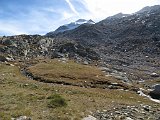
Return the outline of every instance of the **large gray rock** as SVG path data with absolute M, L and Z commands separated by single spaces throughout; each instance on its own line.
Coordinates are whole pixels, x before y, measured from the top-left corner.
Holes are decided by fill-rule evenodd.
M 160 99 L 160 84 L 157 84 L 153 86 L 153 91 L 152 91 L 149 93 L 152 98 L 156 99 Z

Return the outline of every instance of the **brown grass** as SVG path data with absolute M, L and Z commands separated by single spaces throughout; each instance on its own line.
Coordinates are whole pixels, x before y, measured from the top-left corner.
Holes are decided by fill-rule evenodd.
M 64 63 L 64 62 L 56 60 L 51 60 L 53 61 L 45 61 L 45 63 L 41 63 L 41 62 L 35 65 L 28 68 L 27 71 L 32 74 L 33 78 L 37 80 L 50 83 L 55 83 L 68 84 L 81 86 L 104 87 L 105 84 L 118 83 L 122 85 L 122 86 L 126 86 L 125 85 L 115 78 L 111 77 L 106 77 L 104 73 L 101 70 L 94 66 L 91 66 L 78 64 L 72 61 L 68 61 Z
M 24 76 L 20 74 L 18 67 L 14 66 L 9 66 L 2 64 L 0 64 L 0 101 L 0 116 L 1 120 L 10 120 L 11 117 L 17 117 L 21 115 L 25 115 L 30 117 L 34 120 L 52 120 L 50 119 L 59 120 L 69 120 L 71 119 L 78 120 L 94 111 L 99 110 L 106 109 L 110 109 L 115 106 L 121 104 L 127 105 L 129 104 L 134 105 L 143 103 L 144 104 L 149 104 L 151 105 L 156 104 L 132 92 L 105 89 L 91 88 L 85 88 L 73 86 L 58 85 L 54 84 L 46 83 L 30 80 Z M 65 107 L 61 107 L 54 109 L 48 107 L 49 99 L 46 98 L 54 94 L 58 94 L 66 100 L 68 105 Z
M 28 68 L 33 74 L 46 77 L 49 78 L 53 78 L 57 79 L 62 78 L 67 78 L 75 80 L 80 80 L 78 79 L 82 80 L 97 79 L 97 77 L 104 77 L 104 74 L 99 70 L 95 67 L 94 67 L 83 65 L 78 64 L 71 61 L 69 61 L 65 63 L 61 62 L 63 61 L 54 60 L 52 61 L 51 61 L 47 63 L 41 63 L 37 64 L 34 66 Z

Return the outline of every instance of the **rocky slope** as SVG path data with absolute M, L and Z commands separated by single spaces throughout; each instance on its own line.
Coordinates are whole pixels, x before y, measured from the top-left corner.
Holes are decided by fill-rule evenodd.
M 159 24 L 160 26 L 159 19 L 160 8 L 159 10 L 156 6 L 154 6 L 158 9 L 154 10 L 150 10 L 147 12 L 140 12 L 131 15 L 127 15 L 123 17 L 111 17 L 107 18 L 104 20 L 99 22 L 94 25 L 82 25 L 79 27 L 73 30 L 69 31 L 67 31 L 57 36 L 58 37 L 65 37 L 76 40 L 76 41 L 81 42 L 86 42 L 86 44 L 96 44 L 97 43 L 101 45 L 106 44 L 104 45 L 111 46 L 114 50 L 115 51 L 120 51 L 125 52 L 138 49 L 142 52 L 149 53 L 147 52 L 152 53 L 152 52 L 158 54 L 159 52 L 159 37 L 160 29 Z M 139 47 L 143 44 L 144 47 L 140 48 Z M 119 16 L 123 16 L 123 13 L 122 15 Z M 153 8 L 155 8 L 154 7 L 150 7 Z
M 1 61 L 4 61 L 5 57 L 9 60 L 14 60 L 18 59 L 21 60 L 28 59 L 32 59 L 38 57 L 54 58 L 69 57 L 69 58 L 83 60 L 88 59 L 97 60 L 99 59 L 99 55 L 95 51 L 88 47 L 77 43 L 71 40 L 67 39 L 63 40 L 64 39 L 60 39 L 50 38 L 38 35 L 20 35 L 16 36 L 10 36 L 6 37 L 4 36 L 0 38 L 0 45 Z
M 69 39 L 81 44 L 88 46 L 96 51 L 100 55 L 103 62 L 102 64 L 106 67 L 106 64 L 112 64 L 116 68 L 118 67 L 119 71 L 127 72 L 130 79 L 135 80 L 152 79 L 151 74 L 154 73 L 160 74 L 159 68 L 160 62 L 159 63 L 160 55 L 160 21 L 159 23 L 160 15 L 160 5 L 155 5 L 157 6 L 147 7 L 134 14 L 128 15 L 119 14 L 112 17 L 107 18 L 93 25 L 84 24 L 75 29 L 61 33 L 62 34 L 48 36 L 58 39 Z M 142 70 L 138 74 L 135 69 Z
M 122 106 L 124 105 L 114 107 L 114 113 L 112 110 L 108 110 L 98 111 L 93 115 L 95 119 L 96 120 L 96 119 L 101 120 L 109 120 L 107 119 L 115 120 L 113 119 L 118 120 L 144 120 L 148 119 L 155 120 L 159 120 L 160 118 L 159 114 L 159 109 L 155 107 L 157 106 L 152 107 L 148 105 L 141 104 L 138 106 Z M 157 111 L 158 111 L 158 112 L 154 112 Z

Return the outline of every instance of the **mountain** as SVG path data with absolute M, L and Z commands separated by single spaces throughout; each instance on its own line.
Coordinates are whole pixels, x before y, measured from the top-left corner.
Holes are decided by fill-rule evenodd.
M 97 23 L 93 24 L 93 21 L 90 20 L 88 21 L 80 19 L 75 22 L 62 27 L 60 27 L 66 30 L 57 34 L 53 32 L 49 33 L 45 36 L 33 35 L 35 36 L 28 35 L 14 36 L 4 37 L 6 36 L 0 38 L 0 54 L 5 56 L 9 56 L 14 59 L 29 59 L 39 57 L 57 58 L 66 57 L 70 59 L 75 59 L 75 61 L 87 61 L 88 64 L 95 60 L 99 62 L 102 66 L 106 66 L 106 64 L 109 64 L 121 71 L 126 72 L 125 76 L 132 81 L 141 79 L 145 80 L 150 79 L 153 77 L 152 73 L 160 74 L 159 68 L 160 60 L 159 62 L 160 56 L 160 6 L 153 6 L 149 8 L 150 13 L 145 11 L 140 14 L 136 13 L 129 15 L 125 15 L 121 13 L 105 19 Z M 134 75 L 130 74 L 137 69 L 143 69 L 148 72 L 141 72 L 144 74 L 140 74 L 136 71 Z M 88 22 L 90 24 L 84 24 Z M 69 26 L 70 30 L 67 30 Z M 127 81 L 126 77 L 125 79 L 123 80 Z M 141 9 L 143 10 L 147 8 Z
M 125 17 L 112 17 L 115 19 L 110 19 L 111 17 L 105 19 L 95 24 L 84 24 L 72 30 L 61 33 L 54 36 L 47 36 L 56 39 L 65 39 L 74 41 L 85 46 L 89 47 L 95 51 L 99 54 L 104 63 L 113 64 L 111 65 L 117 67 L 123 71 L 128 72 L 130 75 L 128 77 L 133 80 L 140 79 L 150 79 L 151 72 L 152 73 L 157 72 L 160 74 L 158 71 L 159 67 L 158 66 L 160 63 L 159 58 L 160 60 L 160 11 L 159 6 L 152 6 L 150 12 L 143 11 L 141 14 L 137 13 L 132 14 Z M 132 73 L 134 72 L 130 69 L 144 69 L 144 65 L 145 67 L 147 72 L 144 73 L 140 75 L 136 73 L 134 76 L 129 73 Z
M 118 19 L 129 16 L 131 14 L 127 14 L 119 13 L 118 14 L 111 16 L 110 16 L 106 19 Z
M 125 16 L 127 17 L 112 17 L 113 19 L 110 17 L 103 20 L 98 23 L 89 25 L 88 24 L 84 24 L 72 30 L 68 31 L 67 31 L 56 36 L 54 37 L 59 38 L 66 38 L 74 40 L 84 44 L 99 46 L 101 45 L 104 46 L 110 46 L 111 50 L 118 51 L 133 51 L 137 49 L 138 50 L 147 54 L 159 54 L 159 48 L 160 44 L 159 40 L 160 34 L 160 9 L 156 9 L 149 13 L 143 12 L 143 14 L 139 14 L 137 13 L 130 15 Z M 150 7 L 153 8 L 158 8 L 158 6 L 154 6 L 156 7 Z M 122 16 L 122 14 L 119 14 L 119 16 Z
M 160 5 L 156 5 L 154 6 L 147 6 L 135 13 L 138 13 L 136 14 L 144 13 L 148 12 L 148 13 L 156 11 L 160 9 Z
M 46 35 L 48 36 L 49 35 L 60 33 L 64 32 L 65 31 L 72 30 L 78 27 L 83 24 L 95 24 L 95 22 L 90 19 L 91 20 L 79 19 L 77 21 L 69 23 L 70 24 L 63 25 L 56 29 L 55 31 L 47 33 Z

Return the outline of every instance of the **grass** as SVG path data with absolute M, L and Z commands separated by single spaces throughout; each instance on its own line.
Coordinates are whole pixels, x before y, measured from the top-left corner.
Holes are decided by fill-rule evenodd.
M 0 120 L 9 120 L 13 117 L 17 117 L 22 115 L 30 117 L 34 120 L 72 120 L 70 119 L 79 120 L 85 116 L 97 110 L 110 109 L 119 104 L 127 105 L 146 104 L 153 105 L 156 104 L 143 97 L 139 96 L 133 92 L 126 91 L 114 90 L 95 88 L 85 88 L 74 86 L 70 86 L 46 83 L 31 80 L 22 75 L 21 74 L 19 68 L 16 66 L 11 66 L 3 64 L 0 64 Z M 54 106 L 52 108 L 48 107 L 49 104 Z M 43 68 L 42 72 L 46 72 Z M 61 107 L 55 107 L 56 106 L 63 106 Z M 99 74 L 103 76 L 100 72 Z M 160 106 L 157 104 L 158 108 Z M 92 73 L 93 76 L 93 72 Z
M 51 100 L 48 102 L 48 107 L 51 108 L 63 107 L 67 106 L 67 104 L 66 100 L 59 95 L 58 94 L 54 94 L 54 95 L 49 96 L 47 99 Z
M 97 87 L 104 88 L 105 86 L 105 85 L 113 83 L 118 83 L 125 87 L 129 87 L 126 85 L 125 85 L 120 81 L 115 78 L 110 76 L 106 77 L 104 73 L 101 70 L 94 66 L 91 66 L 78 64 L 72 61 L 62 62 L 64 61 L 52 60 L 49 61 L 41 62 L 32 66 L 27 69 L 28 72 L 31 73 L 34 78 L 34 79 L 45 82 L 52 83 L 68 84 L 77 86 L 86 87 Z
M 99 70 L 95 67 L 94 67 L 83 65 L 78 64 L 72 61 L 69 61 L 65 63 L 61 61 L 55 60 L 51 61 L 46 62 L 48 63 L 41 63 L 34 65 L 36 66 L 29 67 L 29 70 L 34 74 L 39 76 L 43 76 L 49 78 L 59 79 L 60 78 L 64 79 L 66 78 L 74 80 L 82 80 L 97 79 L 96 76 L 97 76 L 101 77 L 105 75 Z

